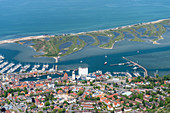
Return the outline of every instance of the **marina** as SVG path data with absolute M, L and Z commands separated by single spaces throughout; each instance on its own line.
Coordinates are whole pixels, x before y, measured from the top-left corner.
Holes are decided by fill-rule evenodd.
M 16 65 L 13 69 L 12 67 L 11 69 L 6 72 L 8 73 L 12 73 L 16 70 L 22 65 L 20 64 Z
M 28 71 L 27 70 L 31 65 L 29 63 L 28 65 L 22 66 L 21 65 L 20 73 L 24 72 Z
M 3 68 L 0 71 L 1 74 L 13 74 L 19 78 L 20 79 L 24 79 L 35 78 L 35 80 L 40 80 L 45 77 L 41 77 L 46 75 L 46 76 L 48 80 L 52 79 L 54 76 L 52 77 L 48 75 L 58 75 L 54 77 L 58 77 L 63 76 L 63 75 L 65 72 L 69 74 L 69 76 L 73 73 L 78 72 L 78 69 L 72 69 L 60 70 L 56 69 L 59 67 L 56 65 L 51 65 L 43 63 L 42 65 L 41 63 L 35 64 L 28 64 L 22 65 L 21 63 L 17 64 L 13 63 L 8 63 L 10 62 L 5 61 L 5 57 L 3 57 L 3 61 L 0 64 L 0 68 Z M 125 62 L 114 64 L 110 64 L 111 67 L 116 66 L 122 66 L 129 67 L 130 64 L 132 66 L 131 70 L 133 71 L 131 72 L 128 71 L 116 72 L 114 70 L 113 75 L 113 76 L 124 76 L 131 77 L 135 76 L 136 77 L 141 76 L 140 72 L 135 71 L 142 66 L 138 65 L 135 63 L 129 60 L 128 61 L 128 62 L 123 63 Z M 98 70 L 94 73 L 96 73 L 98 77 L 98 75 L 102 75 L 102 70 Z M 104 73 L 107 75 L 112 75 L 108 70 L 107 72 Z M 107 62 L 105 61 L 104 65 L 108 66 L 107 65 Z M 122 58 L 125 59 L 125 57 Z M 109 56 L 105 57 L 106 58 Z
M 5 63 L 0 64 L 0 68 L 2 68 L 9 63 L 7 62 L 3 62 Z
M 3 73 L 13 66 L 14 66 L 14 63 L 11 63 L 8 65 L 0 71 L 0 73 Z

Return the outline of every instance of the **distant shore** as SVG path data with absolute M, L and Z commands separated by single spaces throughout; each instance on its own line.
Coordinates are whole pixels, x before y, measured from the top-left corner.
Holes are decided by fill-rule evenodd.
M 31 36 L 19 38 L 13 39 L 9 39 L 0 41 L 0 44 L 10 43 L 14 43 L 18 41 L 30 40 L 35 39 L 41 39 L 49 37 L 53 37 L 56 35 L 42 35 L 38 36 Z M 114 30 L 126 28 L 129 27 L 127 28 L 132 27 L 138 25 L 145 25 L 159 23 L 166 20 L 170 20 L 170 19 L 160 19 L 162 20 L 158 20 L 150 22 L 135 24 L 129 25 L 120 27 L 105 29 L 103 30 L 89 31 L 90 34 L 92 32 L 98 32 L 110 30 Z M 86 33 L 88 33 L 88 32 L 78 32 L 80 33 L 68 34 L 63 34 L 66 35 L 74 35 L 72 36 L 77 35 L 82 35 Z M 112 49 L 114 45 L 115 44 L 113 44 Z M 110 47 L 109 49 L 111 49 Z

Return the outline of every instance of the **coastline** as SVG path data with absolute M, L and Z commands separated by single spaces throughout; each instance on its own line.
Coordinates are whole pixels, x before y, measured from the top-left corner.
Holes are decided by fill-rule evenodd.
M 58 57 L 51 57 L 55 59 L 55 63 L 58 63 Z
M 112 30 L 122 29 L 132 27 L 138 25 L 145 25 L 159 23 L 163 21 L 170 20 L 170 19 L 162 19 L 158 20 L 150 22 L 141 23 L 135 24 L 124 26 L 114 28 L 110 28 L 101 30 L 97 30 L 84 32 L 75 33 L 67 34 L 63 34 L 66 35 L 74 36 L 77 35 L 82 35 L 86 33 L 99 32 L 105 31 Z M 41 35 L 37 36 L 32 36 L 24 37 L 13 39 L 9 39 L 0 41 L 0 44 L 10 43 L 14 43 L 18 41 L 30 40 L 35 39 L 41 39 L 49 37 L 53 37 L 56 35 Z M 57 36 L 59 36 L 58 34 Z
M 36 39 L 41 39 L 54 36 L 55 35 L 40 35 L 38 36 L 31 36 L 19 38 L 13 39 L 9 39 L 0 41 L 0 44 L 10 43 L 14 43 L 18 41 L 22 41 Z
M 156 42 L 165 38 L 162 37 L 164 36 L 161 36 L 157 39 L 159 40 L 153 41 L 153 44 L 159 44 L 161 43 Z
M 145 25 L 158 23 L 168 20 L 170 20 L 170 19 L 162 19 L 160 20 L 153 21 L 151 22 L 141 23 L 129 25 L 120 27 L 113 28 L 100 30 L 93 31 L 83 32 L 76 33 L 72 34 L 73 33 L 69 34 L 57 35 L 56 36 L 66 36 L 66 35 L 73 36 L 78 35 L 76 36 L 82 35 L 86 35 L 88 33 L 98 33 L 113 30 L 111 31 L 118 30 L 126 28 L 130 28 L 136 26 L 141 26 Z M 11 43 L 16 43 L 16 42 L 29 40 L 36 39 L 41 39 L 45 38 L 56 37 L 54 36 L 56 35 L 40 35 L 38 36 L 31 36 L 19 38 L 13 39 L 9 39 L 0 41 L 0 44 Z M 106 47 L 102 47 L 98 46 L 99 48 L 106 49 L 112 49 L 114 48 L 114 44 L 119 41 L 115 41 L 112 45 L 112 46 L 108 48 Z M 158 36 L 160 37 L 156 40 L 152 40 L 152 43 L 155 44 L 160 44 L 156 41 L 163 39 L 165 39 L 161 36 Z M 55 57 L 51 57 L 55 59 L 55 63 L 58 63 L 59 56 L 53 56 Z M 36 51 L 34 47 L 30 46 L 28 46 L 34 49 L 34 51 Z M 19 44 L 23 44 L 21 43 L 23 42 L 19 43 Z M 81 47 L 80 51 L 82 49 Z

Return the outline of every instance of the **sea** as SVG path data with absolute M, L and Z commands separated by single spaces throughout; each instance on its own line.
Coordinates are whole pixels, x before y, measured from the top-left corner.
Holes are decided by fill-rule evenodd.
M 53 35 L 57 35 L 70 33 L 74 33 L 85 32 L 118 27 L 134 24 L 155 21 L 161 19 L 170 19 L 170 0 L 99 0 L 49 0 L 51 1 L 43 0 L 30 0 L 26 1 L 20 0 L 0 0 L 0 40 L 12 39 L 21 37 L 42 35 L 46 34 Z M 164 40 L 157 41 L 161 44 L 155 45 L 149 42 L 145 43 L 137 42 L 130 42 L 126 39 L 115 44 L 113 49 L 103 49 L 96 46 L 91 46 L 90 44 L 95 41 L 90 37 L 82 36 L 81 38 L 89 44 L 85 48 L 79 51 L 69 55 L 60 58 L 58 63 L 56 64 L 53 58 L 42 57 L 38 58 L 33 57 L 33 55 L 42 54 L 44 53 L 40 52 L 36 52 L 31 48 L 25 45 L 13 44 L 0 44 L 0 54 L 4 56 L 6 61 L 15 63 L 16 64 L 20 63 L 24 65 L 29 64 L 39 64 L 41 65 L 49 63 L 51 68 L 54 65 L 58 65 L 59 70 L 63 70 L 77 68 L 81 66 L 89 67 L 89 72 L 93 72 L 97 70 L 101 70 L 104 72 L 113 72 L 128 71 L 130 72 L 135 71 L 129 67 L 125 66 L 110 66 L 110 64 L 115 64 L 127 62 L 121 58 L 124 56 L 133 61 L 137 62 L 146 68 L 152 77 L 156 71 L 162 76 L 170 73 L 170 27 L 166 25 L 167 31 L 163 36 Z M 108 61 L 108 65 L 104 65 L 104 61 Z M 107 56 L 107 59 L 104 57 Z

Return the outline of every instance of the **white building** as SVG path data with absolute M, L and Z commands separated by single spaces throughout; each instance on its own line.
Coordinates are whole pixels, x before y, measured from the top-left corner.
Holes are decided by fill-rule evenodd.
M 78 70 L 78 72 L 80 76 L 84 76 L 88 75 L 88 68 L 86 67 L 87 68 L 83 68 L 79 67 Z
M 72 80 L 76 80 L 74 79 L 76 78 L 75 71 L 72 71 Z

